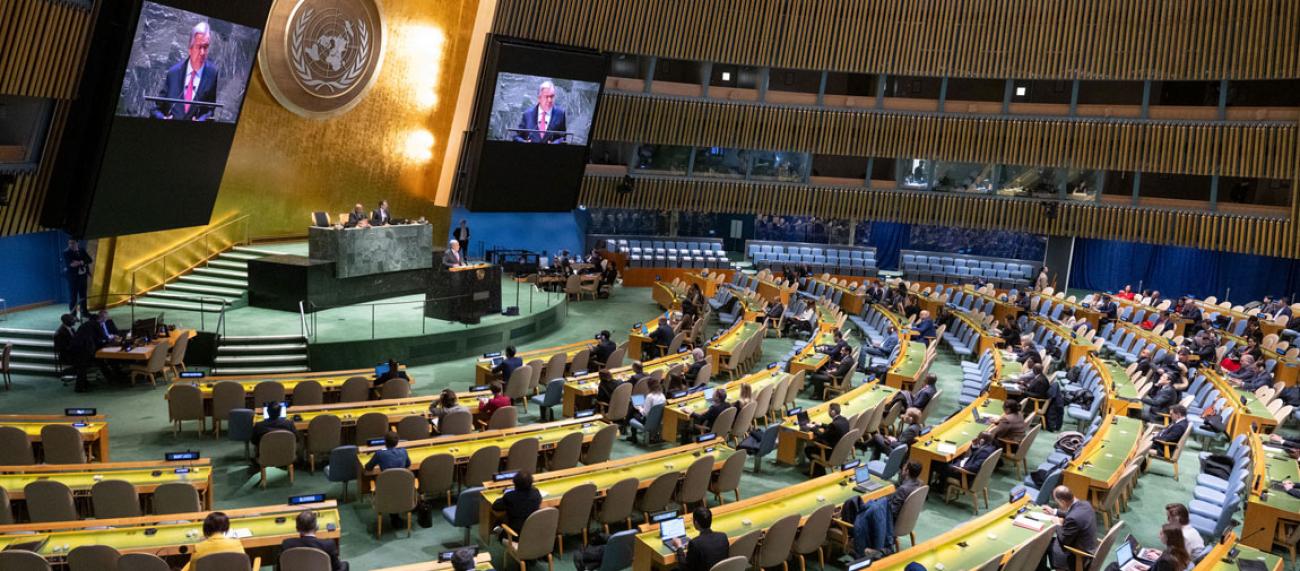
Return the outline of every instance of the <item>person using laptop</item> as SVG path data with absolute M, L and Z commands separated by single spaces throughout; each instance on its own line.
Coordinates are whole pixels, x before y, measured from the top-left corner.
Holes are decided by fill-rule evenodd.
M 726 533 L 711 530 L 712 514 L 709 508 L 703 505 L 696 508 L 692 514 L 692 523 L 699 534 L 688 541 L 683 537 L 672 538 L 670 546 L 676 551 L 680 571 L 709 571 L 715 564 L 729 557 L 730 545 Z
M 815 423 L 808 423 L 808 428 L 813 434 L 815 442 L 829 448 L 833 448 L 845 434 L 851 430 L 848 420 L 841 415 L 841 407 L 839 403 L 833 401 L 828 407 L 828 414 L 831 420 L 828 424 L 822 425 Z M 804 452 L 809 461 L 818 453 L 818 446 L 809 445 L 805 447 Z M 824 467 L 818 464 L 813 475 L 819 476 L 824 474 Z
M 525 470 L 520 470 L 513 477 L 513 488 L 506 492 L 492 504 L 492 512 L 497 519 L 504 518 L 505 524 L 516 532 L 521 532 L 528 516 L 540 508 L 541 494 L 533 485 L 533 478 L 531 473 Z
M 666 403 L 666 398 L 659 379 L 654 377 L 650 377 L 647 382 L 647 386 L 648 392 L 644 395 L 633 395 L 632 400 L 633 407 L 631 411 L 632 417 L 640 422 L 645 423 L 650 410 L 656 406 L 661 405 Z
M 1160 556 L 1151 567 L 1151 571 L 1182 571 L 1190 567 L 1192 559 L 1186 547 L 1181 527 L 1175 524 L 1166 523 L 1161 529 L 1161 539 L 1164 544 L 1164 549 Z
M 254 426 L 251 439 L 250 440 L 256 449 L 260 444 L 260 440 L 267 434 L 274 431 L 287 431 L 297 435 L 295 423 L 288 419 L 281 416 L 282 407 L 280 403 L 266 403 L 265 410 L 265 417 Z
M 1024 438 L 1027 429 L 1027 425 L 1021 411 L 1021 406 L 1019 402 L 1013 399 L 1009 399 L 1003 402 L 1003 414 L 992 419 L 987 430 L 994 439 L 1002 441 L 1017 442 Z
M 1183 503 L 1171 503 L 1166 505 L 1167 523 L 1179 526 L 1182 532 L 1185 547 L 1189 554 L 1195 556 L 1205 549 L 1204 540 L 1196 529 L 1190 525 L 1189 509 Z
M 516 356 L 518 350 L 512 345 L 508 345 L 505 351 L 505 358 L 495 363 L 492 369 L 492 373 L 502 380 L 508 382 L 514 370 L 524 365 L 522 359 Z
M 730 406 L 726 399 L 726 391 L 721 388 L 716 388 L 712 394 L 709 407 L 702 413 L 691 413 L 692 422 L 697 432 L 701 434 L 709 432 L 718 416 Z

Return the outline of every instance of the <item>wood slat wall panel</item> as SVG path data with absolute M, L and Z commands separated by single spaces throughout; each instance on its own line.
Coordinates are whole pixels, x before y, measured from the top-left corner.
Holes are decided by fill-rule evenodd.
M 42 153 L 42 161 L 34 171 L 20 173 L 10 191 L 10 204 L 0 209 L 0 236 L 40 231 L 39 216 L 53 171 L 53 158 L 56 154 L 81 72 L 92 23 L 92 12 L 82 5 L 52 0 L 1 0 L 0 5 L 0 94 L 55 99 L 49 130 Z
M 988 0 L 505 0 L 498 8 L 493 30 L 506 35 L 625 53 L 763 66 L 907 75 L 1005 78 L 1170 79 L 1271 79 L 1300 77 L 1300 0 Z
M 602 112 L 592 138 L 600 140 L 693 146 L 715 146 L 865 157 L 925 157 L 949 161 L 1033 165 L 1129 171 L 1290 179 L 1297 173 L 1295 157 L 1300 129 L 1295 123 L 1206 123 L 1112 120 L 947 116 L 861 110 L 831 110 L 672 98 L 608 92 L 602 98 Z
M 634 208 L 752 214 L 770 213 L 984 228 L 1192 247 L 1238 253 L 1291 257 L 1300 254 L 1295 241 L 1282 239 L 1295 233 L 1295 225 L 1286 220 L 1214 213 L 1148 209 L 1090 203 L 1059 203 L 1057 218 L 1047 221 L 1039 201 L 918 192 L 689 179 L 638 178 L 635 192 L 626 195 L 617 191 L 621 177 L 586 176 L 579 201 L 590 208 Z

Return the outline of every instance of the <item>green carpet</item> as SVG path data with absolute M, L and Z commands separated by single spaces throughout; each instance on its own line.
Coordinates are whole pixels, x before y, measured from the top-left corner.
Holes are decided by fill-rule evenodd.
M 295 484 L 290 485 L 286 471 L 273 470 L 267 490 L 256 487 L 256 475 L 243 459 L 243 445 L 197 436 L 193 428 L 174 438 L 168 422 L 162 387 L 102 388 L 85 395 L 76 395 L 56 379 L 18 376 L 13 390 L 5 394 L 0 413 L 60 413 L 65 407 L 94 406 L 110 418 L 112 458 L 116 461 L 160 459 L 165 451 L 196 448 L 215 462 L 215 504 L 218 509 L 283 503 L 289 495 L 323 492 L 338 498 L 340 485 L 327 482 L 320 470 L 314 475 L 299 469 Z M 443 542 L 459 542 L 462 533 L 436 516 L 432 529 L 417 529 L 412 539 L 386 532 L 381 541 L 374 538 L 375 516 L 367 501 L 356 501 L 354 492 L 349 503 L 342 505 L 342 554 L 357 571 L 434 559 Z M 646 288 L 617 289 L 611 299 L 571 303 L 565 328 L 519 348 L 540 348 L 588 338 L 601 329 L 610 329 L 620 342 L 631 324 L 658 314 Z M 1141 478 L 1135 498 L 1124 518 L 1131 532 L 1145 544 L 1155 544 L 1166 502 L 1189 501 L 1198 467 L 1195 445 L 1181 459 L 1182 481 L 1174 481 L 1169 465 L 1157 464 Z M 411 367 L 417 394 L 433 394 L 445 387 L 466 389 L 473 381 L 473 359 L 461 359 L 434 365 Z M 972 517 L 969 504 L 945 505 L 941 498 L 932 495 L 920 519 L 916 534 L 919 542 L 960 525 Z M 943 346 L 931 371 L 938 375 L 943 393 L 934 421 L 957 411 L 961 373 L 958 357 Z M 805 479 L 803 472 L 771 462 L 772 455 L 760 476 L 746 470 L 741 482 L 743 498 L 777 490 Z M 989 496 L 994 503 L 1006 502 L 1008 492 L 1018 481 L 1009 465 L 995 472 Z M 793 340 L 769 338 L 763 342 L 764 363 L 786 354 Z M 1042 461 L 1051 450 L 1055 434 L 1042 433 L 1030 453 L 1030 467 Z M 636 455 L 650 449 L 620 440 L 613 453 L 617 457 Z M 498 544 L 491 547 L 498 568 L 506 568 Z M 559 569 L 571 569 L 570 553 L 557 563 Z M 521 422 L 537 422 L 535 407 Z

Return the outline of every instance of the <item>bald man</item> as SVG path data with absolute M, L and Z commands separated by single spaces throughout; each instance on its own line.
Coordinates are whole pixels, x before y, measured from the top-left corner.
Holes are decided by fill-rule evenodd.
M 349 218 L 344 228 L 366 228 L 371 226 L 369 215 L 362 204 L 358 203 L 354 205 L 354 209 L 349 214 Z
M 449 240 L 447 248 L 443 253 L 443 263 L 445 267 L 452 268 L 465 265 L 465 262 L 460 252 L 460 245 L 458 241 L 454 240 Z

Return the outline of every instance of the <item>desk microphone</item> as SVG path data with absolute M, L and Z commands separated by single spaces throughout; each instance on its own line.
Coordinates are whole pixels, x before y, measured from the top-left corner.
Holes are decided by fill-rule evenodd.
M 1237 541 L 1238 544 L 1244 544 L 1245 540 L 1252 537 L 1256 535 L 1260 532 L 1269 529 L 1266 527 L 1260 527 L 1254 531 L 1241 537 Z

